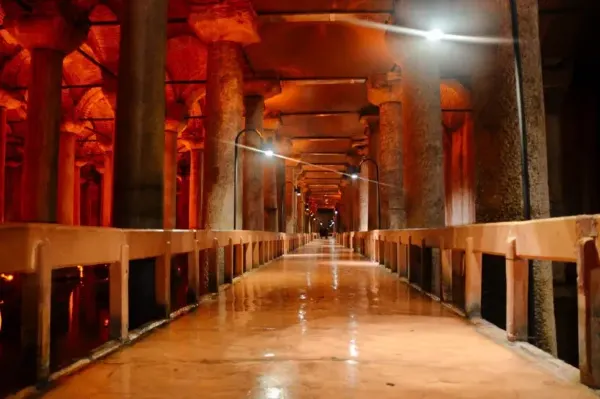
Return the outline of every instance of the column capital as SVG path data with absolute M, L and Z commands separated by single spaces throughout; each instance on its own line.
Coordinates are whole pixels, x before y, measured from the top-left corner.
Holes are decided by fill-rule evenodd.
M 19 100 L 15 98 L 9 93 L 6 91 L 2 89 L 0 89 L 0 107 L 1 107 L 12 110 L 20 108 L 22 106 L 22 102 Z
M 69 3 L 50 0 L 42 0 L 35 4 L 31 12 L 8 12 L 4 20 L 4 26 L 13 37 L 24 47 L 28 49 L 46 49 L 58 51 L 66 55 L 81 45 L 87 37 L 90 26 L 88 15 L 89 10 Z
M 384 103 L 391 102 L 401 102 L 402 95 L 401 78 L 401 72 L 389 72 L 387 73 L 376 74 L 369 77 L 366 83 L 367 87 L 367 91 L 368 101 L 374 105 L 379 106 Z
M 281 93 L 282 89 L 279 79 L 257 79 L 251 80 L 244 81 L 244 97 L 261 97 L 264 99 L 268 99 L 277 95 Z
M 264 118 L 263 126 L 266 136 L 274 138 L 275 134 L 275 133 L 280 127 L 282 123 L 281 118 L 277 116 L 278 117 L 270 117 Z
M 174 119 L 165 119 L 165 132 L 168 133 L 173 133 L 178 135 L 180 133 L 184 131 L 187 127 L 187 125 L 182 121 Z
M 70 120 L 66 120 L 61 123 L 60 130 L 61 135 L 70 134 L 76 136 L 81 136 L 85 128 L 84 124 L 78 123 Z
M 208 5 L 194 0 L 188 0 L 191 12 L 188 18 L 188 22 L 191 27 L 199 38 L 206 43 L 210 43 L 222 41 L 228 41 L 246 45 L 260 42 L 257 26 L 257 16 L 249 0 L 226 0 L 221 2 Z
M 367 135 L 369 136 L 375 132 L 377 132 L 379 128 L 379 115 L 361 115 L 360 120 L 360 121 L 367 130 Z

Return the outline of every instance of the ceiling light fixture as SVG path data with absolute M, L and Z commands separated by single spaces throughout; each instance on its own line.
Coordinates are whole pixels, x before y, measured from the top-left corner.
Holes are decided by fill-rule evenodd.
M 438 41 L 442 40 L 445 36 L 445 33 L 441 30 L 436 28 L 429 31 L 425 33 L 425 36 L 427 40 L 432 41 Z

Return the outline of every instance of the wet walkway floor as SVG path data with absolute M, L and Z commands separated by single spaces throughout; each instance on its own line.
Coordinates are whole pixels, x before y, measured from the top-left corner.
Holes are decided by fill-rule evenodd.
M 394 275 L 331 242 L 317 241 L 248 275 L 213 301 L 202 304 L 196 311 L 181 318 L 137 343 L 60 382 L 47 396 L 55 398 L 421 398 L 595 398 L 590 392 L 581 387 L 558 379 L 542 370 L 537 365 L 476 332 L 472 326 L 442 306 L 402 283 Z

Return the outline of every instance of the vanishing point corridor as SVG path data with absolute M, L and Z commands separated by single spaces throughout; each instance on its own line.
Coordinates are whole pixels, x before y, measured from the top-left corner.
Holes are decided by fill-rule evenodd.
M 196 311 L 184 316 L 140 341 L 62 381 L 46 396 L 60 398 L 196 398 L 200 397 L 223 398 L 522 398 L 591 398 L 596 397 L 582 386 L 559 379 L 524 357 L 482 335 L 468 322 L 399 280 L 394 274 L 330 241 L 317 240 L 245 276 L 212 300 L 201 303 Z

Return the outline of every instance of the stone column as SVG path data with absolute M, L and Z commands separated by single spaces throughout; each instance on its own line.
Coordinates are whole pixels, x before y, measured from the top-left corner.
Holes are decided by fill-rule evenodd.
M 279 231 L 278 207 L 278 200 L 277 193 L 278 189 L 277 184 L 277 167 L 279 158 L 265 158 L 264 165 L 264 191 L 265 225 L 265 230 L 275 232 Z M 269 118 L 264 120 L 265 132 L 264 130 L 265 139 L 274 147 L 275 144 L 276 132 L 280 126 L 281 122 L 279 118 Z
M 295 228 L 294 205 L 296 195 L 294 189 L 295 189 L 294 178 L 294 165 L 286 165 L 285 168 L 285 233 L 291 234 L 295 232 Z
M 529 198 L 531 219 L 549 217 L 548 170 L 547 165 L 546 140 L 537 0 L 524 0 L 517 2 L 523 74 L 523 95 L 527 149 L 527 167 L 525 172 L 529 185 L 523 179 L 522 147 L 519 125 L 519 104 L 516 89 L 515 56 L 513 46 L 504 44 L 480 48 L 482 59 L 473 80 L 474 130 L 476 177 L 476 219 L 477 223 L 522 220 L 527 212 L 524 202 L 524 192 Z M 533 302 L 535 325 L 530 327 L 539 347 L 556 355 L 556 332 L 554 315 L 552 270 L 550 262 L 535 261 L 532 268 Z M 492 28 L 482 34 L 512 38 L 511 15 L 508 2 L 495 0 L 486 7 L 482 5 L 481 12 L 491 19 L 484 25 Z
M 189 229 L 198 229 L 201 225 L 201 220 L 200 220 L 202 205 L 202 184 L 201 177 L 202 179 L 203 147 L 191 147 L 190 152 L 190 176 L 189 199 Z
M 277 192 L 278 222 L 278 232 L 286 232 L 286 218 L 287 210 L 285 201 L 286 179 L 285 160 L 281 158 L 276 158 L 276 185 Z M 281 153 L 280 149 L 275 152 Z
M 4 26 L 31 54 L 31 77 L 28 89 L 28 110 L 27 121 L 28 125 L 25 141 L 25 155 L 23 177 L 22 216 L 25 221 L 34 222 L 56 222 L 58 175 L 59 131 L 61 112 L 62 63 L 65 56 L 80 45 L 87 37 L 89 23 L 85 10 L 69 9 L 47 1 L 43 6 L 33 7 L 32 14 L 7 15 L 4 21 Z
M 6 108 L 0 106 L 0 224 L 5 223 L 6 191 L 6 155 L 7 135 L 7 131 Z
M 406 214 L 404 206 L 403 175 L 403 129 L 401 95 L 401 78 L 399 73 L 374 74 L 367 82 L 369 102 L 379 107 L 380 125 L 379 141 L 380 145 L 379 160 L 380 181 L 381 223 L 381 229 L 401 229 L 406 227 Z
M 369 171 L 370 165 L 364 162 L 361 168 L 360 179 L 358 182 L 358 196 L 359 220 L 358 231 L 368 231 L 369 221 L 369 186 L 374 183 L 370 183 L 369 175 Z
M 179 123 L 176 121 L 167 121 L 165 128 L 164 161 L 164 176 L 163 223 L 164 229 L 176 229 L 176 216 L 177 172 L 177 140 Z
M 372 182 L 368 185 L 368 230 L 374 230 L 379 229 L 379 220 L 378 205 L 380 200 L 378 195 L 379 185 L 377 181 L 378 177 L 376 171 L 377 171 L 376 167 L 373 163 L 374 161 L 378 167 L 379 165 L 379 115 L 363 115 L 360 120 L 365 127 L 368 138 L 368 158 L 373 162 L 365 162 L 362 167 L 367 170 L 368 179 Z
M 116 227 L 131 228 L 163 228 L 163 182 L 165 146 L 165 104 L 164 83 L 166 56 L 166 38 L 167 0 L 149 0 L 142 2 L 138 1 L 124 2 L 121 17 L 120 55 L 119 60 L 118 103 L 116 114 L 116 125 L 114 163 L 115 172 L 114 185 L 113 222 Z
M 407 35 L 393 35 L 388 38 L 393 49 L 398 49 L 395 59 L 402 71 L 402 86 L 403 126 L 405 130 L 403 136 L 404 159 L 403 160 L 406 219 L 406 227 L 417 228 L 439 227 L 445 224 L 444 203 L 443 145 L 443 140 L 439 69 L 436 55 L 439 50 L 436 44 L 419 37 Z M 400 11 L 408 22 L 424 3 L 412 0 L 404 0 L 399 3 Z
M 207 90 L 206 97 L 207 119 L 204 161 L 203 192 L 203 227 L 207 229 L 232 230 L 235 214 L 234 208 L 234 189 L 233 185 L 234 169 L 234 148 L 233 143 L 237 134 L 243 127 L 243 77 L 242 66 L 243 60 L 242 45 L 259 42 L 256 26 L 256 17 L 248 0 L 229 0 L 206 6 L 190 4 L 191 12 L 188 22 L 198 37 L 207 44 Z
M 241 155 L 242 163 L 241 185 L 242 187 L 242 202 L 237 205 L 242 208 L 242 225 L 237 225 L 246 230 L 251 230 L 260 231 L 264 230 L 265 217 L 263 175 L 263 165 L 264 155 L 260 152 L 242 149 L 238 149 L 238 154 Z M 245 97 L 246 123 L 246 129 L 254 129 L 263 134 L 264 98 L 262 95 L 253 95 Z M 249 131 L 245 135 L 243 142 L 245 146 L 262 149 L 262 140 L 255 132 Z
M 101 222 L 102 226 L 107 227 L 112 226 L 113 191 L 114 172 L 113 165 L 113 154 L 112 149 L 107 149 L 104 154 L 104 171 L 102 183 L 102 209 Z
M 74 205 L 75 183 L 75 159 L 76 141 L 77 137 L 73 132 L 63 131 L 60 135 L 58 169 L 58 191 L 57 222 L 61 224 L 70 225 L 74 225 Z
M 74 174 L 75 177 L 74 182 L 74 191 L 73 210 L 74 214 L 73 219 L 73 225 L 77 226 L 81 225 L 81 169 L 86 163 L 82 161 L 75 161 Z

